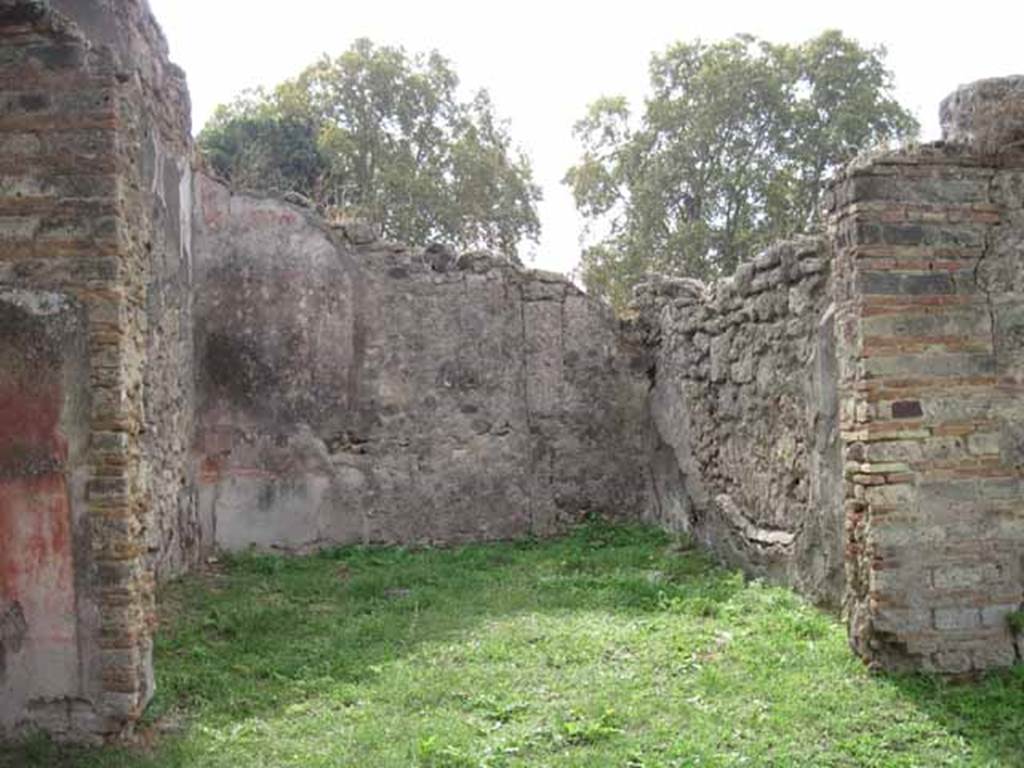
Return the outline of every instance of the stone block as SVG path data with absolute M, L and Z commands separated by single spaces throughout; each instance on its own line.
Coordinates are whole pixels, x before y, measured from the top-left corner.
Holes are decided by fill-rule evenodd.
M 989 199 L 988 177 L 984 176 L 964 177 L 949 173 L 933 176 L 907 176 L 894 173 L 887 175 L 869 175 L 857 176 L 851 179 L 846 190 L 846 198 L 851 202 L 886 201 L 905 204 L 951 204 L 966 205 L 987 203 Z
M 890 633 L 897 633 L 902 635 L 915 634 L 932 629 L 932 612 L 928 609 L 921 609 L 881 608 L 875 613 L 874 620 L 875 627 L 880 631 Z
M 976 455 L 999 455 L 1000 451 L 1001 435 L 997 433 L 976 433 L 966 437 L 968 454 Z
M 979 496 L 977 484 L 973 479 L 961 480 L 954 479 L 946 481 L 936 481 L 921 483 L 918 488 L 919 499 L 922 509 L 937 508 L 941 509 L 951 504 L 974 502 Z
M 1002 629 L 1008 629 L 1008 617 L 1016 612 L 1020 609 L 1021 603 L 1012 603 L 1014 604 L 992 605 L 986 606 L 981 609 L 981 622 L 983 626 Z
M 991 354 L 933 354 L 926 355 L 910 355 L 906 354 L 883 357 L 872 357 L 863 361 L 863 372 L 870 378 L 903 377 L 978 376 L 989 375 L 995 372 L 995 359 Z
M 917 500 L 917 494 L 914 486 L 907 484 L 868 487 L 865 491 L 865 500 L 873 506 L 885 508 L 894 508 L 911 509 Z
M 972 656 L 969 652 L 958 650 L 936 652 L 932 657 L 934 670 L 945 674 L 957 675 L 969 672 L 973 666 Z
M 979 496 L 983 499 L 1006 500 L 1014 500 L 1024 496 L 1024 488 L 1020 479 L 1014 478 L 985 478 L 978 481 L 977 485 Z
M 979 609 L 973 608 L 935 608 L 934 613 L 934 627 L 939 630 L 969 630 L 977 628 L 981 625 L 981 615 Z
M 946 98 L 940 106 L 940 118 L 943 138 L 946 142 L 963 144 L 982 154 L 992 154 L 1019 147 L 1024 143 L 1024 76 L 1014 76 L 982 80 L 960 87 Z
M 1011 667 L 1020 662 L 1013 643 L 1008 637 L 997 641 L 982 643 L 971 650 L 973 668 L 980 671 L 989 670 L 996 670 Z
M 933 577 L 933 584 L 937 589 L 948 590 L 967 590 L 998 583 L 1003 579 L 1000 568 L 996 564 L 987 563 L 975 565 L 960 565 L 952 564 L 935 569 Z

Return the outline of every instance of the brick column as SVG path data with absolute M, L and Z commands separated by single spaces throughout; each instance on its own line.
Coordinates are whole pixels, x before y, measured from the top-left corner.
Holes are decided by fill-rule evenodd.
M 55 464 L 50 486 L 61 490 L 64 515 L 50 526 L 55 531 L 70 530 L 70 542 L 53 535 L 53 547 L 73 574 L 51 585 L 31 569 L 31 559 L 21 552 L 0 552 L 0 565 L 20 576 L 17 584 L 0 595 L 0 608 L 17 617 L 25 637 L 6 661 L 10 681 L 0 708 L 0 733 L 30 725 L 76 740 L 118 733 L 131 726 L 152 695 L 153 575 L 145 540 L 152 502 L 144 454 L 147 287 L 152 269 L 152 183 L 140 169 L 147 156 L 138 114 L 152 114 L 154 98 L 145 88 L 130 56 L 92 39 L 72 19 L 35 0 L 0 0 L 0 195 L 0 302 L 37 316 L 37 324 L 60 317 L 52 307 L 80 307 L 84 329 L 83 372 L 68 362 L 63 378 L 38 382 L 40 391 L 51 384 L 63 413 L 51 443 L 72 445 L 71 460 Z M 55 617 L 33 609 L 32 595 L 46 589 L 61 590 L 77 616 L 60 616 L 72 627 L 59 633 L 74 674 L 59 676 L 38 660 L 53 642 Z M 59 352 L 48 339 L 0 327 L 0 339 L 27 361 L 47 360 Z M 23 494 L 0 515 L 6 527 L 18 531 L 50 512 L 36 496 Z M 9 359 L 0 362 L 28 403 L 39 401 Z M 124 3 L 103 13 L 145 9 L 143 4 Z M 66 414 L 85 412 L 81 429 Z M 69 453 L 65 447 L 52 450 L 56 457 Z M 73 6 L 87 17 L 82 1 Z
M 1024 157 L 1011 150 L 993 154 L 990 146 L 959 142 L 885 154 L 853 165 L 833 187 L 829 207 L 837 258 L 841 416 L 845 461 L 847 611 L 852 646 L 864 658 L 887 667 L 918 667 L 956 674 L 1010 665 L 1018 656 L 1006 616 L 1021 607 L 1024 534 L 1021 470 L 1024 465 L 1024 410 L 1021 406 L 1024 338 L 1014 336 L 1024 328 L 1021 197 Z

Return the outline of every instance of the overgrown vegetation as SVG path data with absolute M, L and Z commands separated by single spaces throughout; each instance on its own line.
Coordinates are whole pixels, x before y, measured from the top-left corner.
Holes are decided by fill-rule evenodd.
M 1018 610 L 1008 615 L 1007 620 L 1011 630 L 1016 634 L 1024 634 L 1024 610 Z
M 1024 755 L 1024 670 L 989 677 L 978 685 L 951 686 L 925 677 L 896 678 L 872 675 L 850 654 L 839 622 L 791 594 L 713 567 L 702 554 L 676 546 L 660 531 L 593 524 L 560 541 L 463 547 L 449 551 L 351 548 L 303 559 L 251 556 L 229 560 L 222 572 L 188 578 L 163 594 L 165 626 L 158 643 L 159 692 L 146 718 L 141 748 L 62 752 L 43 740 L 0 753 L 0 766 L 146 767 L 328 766 L 454 768 L 516 766 L 651 768 L 691 766 L 1020 766 Z
M 580 273 L 589 292 L 605 297 L 622 310 L 634 285 L 648 272 L 703 278 L 732 274 L 737 264 L 771 241 L 815 228 L 817 205 L 828 176 L 860 151 L 886 140 L 914 136 L 919 126 L 911 114 L 894 100 L 891 73 L 885 68 L 885 49 L 864 47 L 834 30 L 797 45 L 775 44 L 744 34 L 712 45 L 700 41 L 677 43 L 651 59 L 650 90 L 638 122 L 634 120 L 625 97 L 606 97 L 594 102 L 575 128 L 583 154 L 565 178 L 589 227 Z
M 324 57 L 297 76 L 270 91 L 254 90 L 219 108 L 198 137 L 199 146 L 211 166 L 238 187 L 303 194 L 321 206 L 336 209 L 342 217 L 373 222 L 387 238 L 422 245 L 434 240 L 461 248 L 490 248 L 515 257 L 521 240 L 536 240 L 541 229 L 535 208 L 541 192 L 533 182 L 529 160 L 513 144 L 506 124 L 498 118 L 486 90 L 462 100 L 458 93 L 459 80 L 449 61 L 438 53 L 410 54 L 400 47 L 378 46 L 362 38 L 337 58 Z

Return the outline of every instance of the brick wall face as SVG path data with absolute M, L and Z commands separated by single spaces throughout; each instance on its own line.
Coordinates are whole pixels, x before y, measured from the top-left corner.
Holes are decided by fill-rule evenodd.
M 1021 156 L 979 156 L 961 148 L 940 145 L 890 154 L 851 166 L 830 196 L 831 232 L 837 249 L 837 305 L 842 439 L 845 457 L 847 604 L 852 645 L 862 656 L 886 666 L 912 666 L 955 674 L 1013 664 L 1017 651 L 1005 617 L 1021 606 L 1024 517 L 1021 506 L 1022 412 L 1022 252 Z
M 73 21 L 92 46 L 108 49 L 118 62 L 116 167 L 119 183 L 119 212 L 124 222 L 122 244 L 127 289 L 130 293 L 128 325 L 134 334 L 130 342 L 144 363 L 130 389 L 141 394 L 141 415 L 140 460 L 146 501 L 142 524 L 148 567 L 160 579 L 180 573 L 195 563 L 200 549 L 195 480 L 189 448 L 194 416 L 194 376 L 192 343 L 191 172 L 192 157 L 189 96 L 183 72 L 169 60 L 167 43 L 145 0 L 50 0 L 50 6 Z
M 128 323 L 134 360 L 143 361 L 129 388 L 138 396 L 142 425 L 139 440 L 142 485 L 137 490 L 145 500 L 141 521 L 147 569 L 157 581 L 183 572 L 196 563 L 200 548 L 195 480 L 191 450 L 194 415 L 194 374 L 192 340 L 191 161 L 188 96 L 182 74 L 166 60 L 161 38 L 151 17 L 136 3 L 126 3 L 125 15 L 112 29 L 96 31 L 114 40 L 122 61 L 142 62 L 118 91 L 118 166 L 120 214 L 123 222 L 122 255 L 126 268 L 124 288 L 131 296 Z
M 54 634 L 50 617 L 32 614 L 33 598 L 19 583 L 46 587 L 49 571 L 34 573 L 23 548 L 0 546 L 5 584 L 0 613 L 22 628 L 16 647 L 5 648 L 0 732 L 35 726 L 72 739 L 120 732 L 139 715 L 152 694 L 151 639 L 155 621 L 153 591 L 156 569 L 179 570 L 194 557 L 196 541 L 188 538 L 189 486 L 187 441 L 190 429 L 191 331 L 180 255 L 184 252 L 179 207 L 164 190 L 178 191 L 190 161 L 187 110 L 182 104 L 183 83 L 164 57 L 162 41 L 144 3 L 132 0 L 115 7 L 89 0 L 63 4 L 81 25 L 45 4 L 26 0 L 0 0 L 0 301 L 4 316 L 18 319 L 0 326 L 0 340 L 14 351 L 5 358 L 5 382 L 32 408 L 53 402 L 60 414 L 48 443 L 56 445 L 47 475 L 23 468 L 13 482 L 48 483 L 46 510 L 39 495 L 0 496 L 7 545 L 26 532 L 26 522 L 45 514 L 53 558 L 68 565 L 51 579 L 78 614 L 69 627 Z M 68 640 L 63 656 L 77 671 L 58 682 L 46 657 L 46 638 L 58 635 Z M 66 349 L 35 388 L 18 371 Z M 82 350 L 65 340 L 77 338 L 76 323 L 81 326 Z

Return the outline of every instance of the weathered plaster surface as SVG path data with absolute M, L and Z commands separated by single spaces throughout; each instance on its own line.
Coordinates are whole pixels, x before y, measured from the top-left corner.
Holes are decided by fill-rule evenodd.
M 184 188 L 160 169 L 172 166 L 185 179 L 191 158 L 184 81 L 164 57 L 165 46 L 144 2 L 42 2 L 2 0 L 0 8 L 0 285 L 9 314 L 0 332 L 13 346 L 0 371 L 8 377 L 9 409 L 21 418 L 19 442 L 33 455 L 49 456 L 55 471 L 18 477 L 19 491 L 7 488 L 0 512 L 11 549 L 6 550 L 10 590 L 47 596 L 45 605 L 20 598 L 21 612 L 4 605 L 4 648 L 20 647 L 6 662 L 2 731 L 38 726 L 68 738 L 118 733 L 138 717 L 152 693 L 153 577 L 165 562 L 170 572 L 187 562 L 186 548 L 173 546 L 187 529 L 179 520 L 160 525 L 187 495 L 188 439 L 176 455 L 166 447 L 178 427 L 189 429 L 188 403 L 194 386 L 187 366 L 192 327 L 187 318 L 189 287 L 158 269 L 165 259 L 180 260 L 181 218 L 161 187 Z M 23 323 L 11 308 L 57 322 L 68 313 L 47 307 L 75 307 L 81 353 L 65 355 L 47 320 L 42 332 L 8 338 Z M 82 362 L 73 381 L 37 370 L 38 381 L 27 383 L 18 371 L 53 356 Z M 80 433 L 51 428 L 52 414 L 80 402 Z M 71 464 L 59 465 L 61 438 L 76 446 Z M 179 320 L 177 337 L 167 333 L 160 308 Z M 45 370 L 66 370 L 67 362 Z
M 551 533 L 591 512 L 627 518 L 641 503 L 646 489 L 642 468 L 644 375 L 630 367 L 636 355 L 618 337 L 615 319 L 559 276 L 526 271 L 494 257 L 417 251 L 380 242 L 352 243 L 342 229 L 331 229 L 309 212 L 279 201 L 235 194 L 200 175 L 196 180 L 196 341 L 200 372 L 199 450 L 202 458 L 202 516 L 216 543 L 235 550 L 251 544 L 295 550 L 336 543 L 451 542 Z
M 91 638 L 79 631 L 88 627 L 87 617 L 95 612 L 91 585 L 76 579 L 75 563 L 83 546 L 80 515 L 86 474 L 84 459 L 88 434 L 88 404 L 83 387 L 89 373 L 82 306 L 66 294 L 22 289 L 0 289 L 0 422 L 0 731 L 16 725 L 26 709 L 35 709 L 42 721 L 64 731 L 71 727 L 49 703 L 90 687 Z

